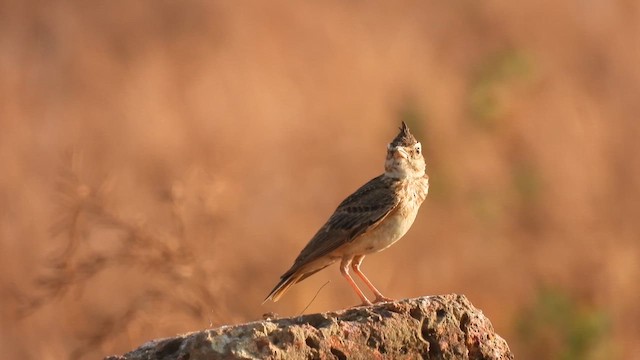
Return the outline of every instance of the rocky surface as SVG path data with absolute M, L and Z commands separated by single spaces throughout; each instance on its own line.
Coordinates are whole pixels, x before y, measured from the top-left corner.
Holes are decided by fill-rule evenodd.
M 506 342 L 496 334 L 489 320 L 462 295 L 453 294 L 417 298 L 353 308 L 332 312 L 320 313 L 288 318 L 271 319 L 195 332 L 175 337 L 151 341 L 124 355 L 107 357 L 106 360 L 189 360 L 212 359 L 434 359 L 506 360 L 514 358 Z

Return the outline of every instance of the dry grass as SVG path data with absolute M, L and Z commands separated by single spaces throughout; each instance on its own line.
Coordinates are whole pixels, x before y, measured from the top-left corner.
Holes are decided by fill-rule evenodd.
M 296 286 L 279 304 L 258 305 L 294 257 L 342 198 L 381 171 L 385 145 L 394 135 L 400 119 L 407 119 L 424 144 L 433 188 L 412 231 L 396 246 L 365 261 L 364 270 L 388 296 L 407 297 L 450 292 L 464 293 L 489 316 L 520 357 L 526 358 L 527 344 L 519 341 L 514 322 L 524 307 L 534 303 L 540 284 L 552 284 L 584 305 L 600 309 L 610 317 L 612 346 L 621 359 L 637 357 L 640 313 L 635 303 L 640 287 L 639 235 L 640 159 L 640 76 L 638 44 L 640 31 L 640 7 L 633 1 L 601 2 L 488 1 L 363 3 L 343 2 L 164 2 L 44 3 L 12 0 L 0 3 L 0 300 L 0 353 L 11 359 L 91 358 L 124 351 L 148 339 L 220 324 L 258 319 L 262 313 L 298 314 L 327 280 L 331 280 L 306 312 L 352 306 L 357 300 L 333 267 Z

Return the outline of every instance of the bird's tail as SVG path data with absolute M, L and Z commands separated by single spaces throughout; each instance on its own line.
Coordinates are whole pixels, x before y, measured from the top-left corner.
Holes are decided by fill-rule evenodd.
M 292 273 L 287 273 L 281 277 L 280 282 L 276 285 L 263 302 L 263 304 L 269 300 L 271 300 L 274 302 L 278 301 L 281 296 L 293 285 L 299 281 L 303 274 L 298 274 L 294 272 Z

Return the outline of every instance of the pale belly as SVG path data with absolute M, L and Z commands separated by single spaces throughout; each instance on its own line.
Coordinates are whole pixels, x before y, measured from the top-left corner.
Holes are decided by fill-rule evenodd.
M 381 251 L 387 248 L 404 236 L 412 225 L 416 217 L 419 206 L 408 208 L 401 208 L 389 215 L 375 228 L 360 236 L 347 245 L 341 248 L 340 255 L 345 256 L 365 255 Z
M 398 207 L 374 228 L 366 232 L 360 236 L 335 250 L 328 256 L 324 256 L 304 265 L 301 272 L 316 271 L 325 267 L 341 259 L 348 259 L 358 255 L 365 255 L 379 252 L 387 248 L 403 237 L 408 231 L 414 222 L 420 206 L 426 197 L 428 190 L 428 179 L 423 179 L 424 183 L 417 187 L 411 190 L 413 201 L 401 203 Z

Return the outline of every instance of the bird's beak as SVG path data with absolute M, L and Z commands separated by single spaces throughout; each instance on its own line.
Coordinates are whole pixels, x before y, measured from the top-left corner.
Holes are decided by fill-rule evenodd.
M 404 148 L 399 146 L 395 147 L 389 147 L 389 150 L 392 151 L 393 157 L 396 158 L 396 159 L 401 157 L 406 159 L 407 157 L 408 159 L 408 154 Z

